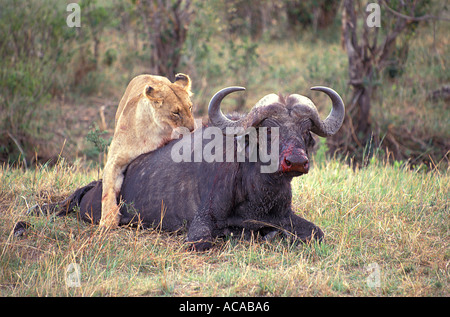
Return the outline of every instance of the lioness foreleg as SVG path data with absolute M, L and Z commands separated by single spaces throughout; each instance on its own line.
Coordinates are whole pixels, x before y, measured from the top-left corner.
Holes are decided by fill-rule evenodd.
M 102 206 L 101 215 L 100 226 L 104 227 L 113 228 L 118 226 L 120 219 L 120 214 L 119 207 L 117 204 L 117 197 L 120 192 L 121 187 L 123 180 L 123 170 L 125 169 L 114 160 L 108 160 L 108 161 L 104 169 L 102 189 Z

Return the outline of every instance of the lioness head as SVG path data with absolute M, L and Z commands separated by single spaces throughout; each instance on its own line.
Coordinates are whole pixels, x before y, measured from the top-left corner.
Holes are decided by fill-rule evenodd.
M 194 130 L 194 121 L 192 103 L 189 97 L 192 95 L 191 88 L 191 81 L 188 75 L 181 73 L 177 74 L 174 82 L 172 84 L 169 80 L 163 81 L 152 81 L 146 84 L 142 95 L 149 99 L 148 100 L 153 109 L 154 118 L 158 125 L 164 128 L 170 127 L 170 128 L 174 129 L 178 127 L 187 127 L 190 131 Z

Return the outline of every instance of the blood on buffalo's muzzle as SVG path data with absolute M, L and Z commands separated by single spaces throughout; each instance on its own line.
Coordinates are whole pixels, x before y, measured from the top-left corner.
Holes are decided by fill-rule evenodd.
M 308 173 L 309 169 L 309 161 L 308 157 L 306 153 L 303 149 L 296 149 L 288 148 L 288 151 L 283 151 L 281 155 L 280 170 L 283 172 L 299 172 L 303 174 Z

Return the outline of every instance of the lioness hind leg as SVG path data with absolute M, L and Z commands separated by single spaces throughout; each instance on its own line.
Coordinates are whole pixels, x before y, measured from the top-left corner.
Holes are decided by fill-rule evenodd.
M 120 216 L 119 207 L 117 204 L 117 195 L 119 194 L 120 190 L 123 180 L 122 168 L 112 162 L 108 161 L 105 167 L 104 171 L 102 189 L 102 206 L 101 215 L 100 226 L 103 227 L 113 228 L 118 226 L 120 220 Z

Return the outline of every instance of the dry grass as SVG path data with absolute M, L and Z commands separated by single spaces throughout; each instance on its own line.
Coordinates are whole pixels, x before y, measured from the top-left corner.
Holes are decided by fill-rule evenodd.
M 294 197 L 293 206 L 301 215 L 319 225 L 326 234 L 326 242 L 320 245 L 290 245 L 280 238 L 270 242 L 242 241 L 238 238 L 218 240 L 212 250 L 200 254 L 186 251 L 183 241 L 185 237 L 156 231 L 121 228 L 107 234 L 101 233 L 96 226 L 78 222 L 74 215 L 65 218 L 39 217 L 26 218 L 23 214 L 29 204 L 60 199 L 78 187 L 97 177 L 97 170 L 84 170 L 75 166 L 70 167 L 61 162 L 53 168 L 42 167 L 28 172 L 4 167 L 0 170 L 0 266 L 0 295 L 6 296 L 263 296 L 449 296 L 449 239 L 449 171 L 419 172 L 400 166 L 385 165 L 374 161 L 367 168 L 353 170 L 341 162 L 333 160 L 317 164 L 309 174 L 293 181 Z M 68 287 L 66 273 L 70 263 L 78 263 L 81 271 L 80 287 Z M 12 228 L 17 220 L 28 220 L 33 226 L 25 237 L 17 238 L 12 235 Z M 373 262 L 380 268 L 379 287 L 371 287 L 367 280 L 372 273 L 368 268 Z

